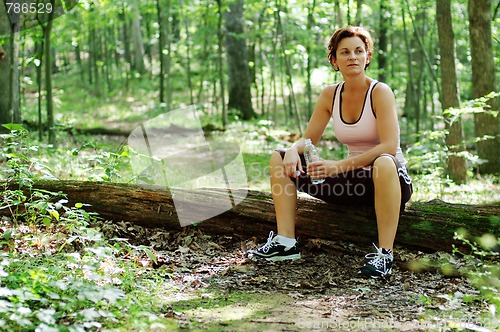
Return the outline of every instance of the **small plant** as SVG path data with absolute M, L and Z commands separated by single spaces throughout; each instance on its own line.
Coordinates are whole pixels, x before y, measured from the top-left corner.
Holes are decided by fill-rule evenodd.
M 124 145 L 120 145 L 118 149 L 112 148 L 106 144 L 99 144 L 95 142 L 86 142 L 79 148 L 73 148 L 71 151 L 71 155 L 79 158 L 81 163 L 87 165 L 88 180 L 94 181 L 115 182 L 122 180 L 122 174 L 129 166 L 129 155 L 128 146 Z M 110 149 L 114 151 L 106 151 Z
M 485 234 L 475 241 L 468 240 L 466 231 L 455 232 L 454 238 L 468 245 L 471 249 L 470 253 L 465 253 L 461 252 L 454 246 L 453 253 L 462 255 L 467 261 L 466 267 L 464 273 L 470 281 L 480 292 L 480 297 L 490 304 L 490 311 L 494 319 L 498 320 L 500 317 L 499 307 L 500 309 L 500 280 L 498 277 L 500 274 L 500 256 L 499 252 L 500 246 L 500 240 L 491 234 Z M 492 217 L 492 224 L 498 224 L 500 220 L 498 217 Z
M 11 131 L 7 134 L 0 135 L 1 142 L 0 159 L 6 160 L 6 167 L 0 167 L 0 179 L 3 178 L 8 182 L 18 184 L 20 188 L 30 188 L 35 178 L 44 179 L 55 179 L 50 168 L 41 161 L 36 155 L 40 147 L 35 145 L 31 145 L 27 144 L 28 139 L 28 131 L 22 125 L 14 124 L 4 124 L 3 126 Z

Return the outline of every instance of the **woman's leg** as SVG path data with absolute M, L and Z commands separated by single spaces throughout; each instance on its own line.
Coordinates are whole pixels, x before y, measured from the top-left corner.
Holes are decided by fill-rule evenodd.
M 392 250 L 397 230 L 400 215 L 401 197 L 401 188 L 397 169 L 394 161 L 391 156 L 386 155 L 382 155 L 375 160 L 373 165 L 372 174 L 375 192 L 375 209 L 377 221 L 379 243 L 379 247 Z
M 295 183 L 284 173 L 283 160 L 279 152 L 275 151 L 271 156 L 270 165 L 270 175 L 271 189 L 276 213 L 277 227 L 278 236 L 279 235 L 289 238 L 295 238 L 295 223 L 297 199 L 297 189 Z

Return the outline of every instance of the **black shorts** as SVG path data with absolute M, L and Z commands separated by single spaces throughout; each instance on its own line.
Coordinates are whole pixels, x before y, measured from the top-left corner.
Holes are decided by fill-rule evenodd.
M 353 204 L 374 205 L 374 186 L 372 178 L 372 168 L 362 168 L 342 173 L 332 177 L 327 177 L 323 183 L 319 184 L 312 184 L 310 177 L 307 175 L 306 162 L 304 156 L 300 153 L 301 162 L 306 173 L 300 174 L 298 178 L 291 178 L 294 182 L 298 190 L 329 203 Z M 401 209 L 404 209 L 404 204 L 408 202 L 413 192 L 412 182 L 406 170 L 394 156 L 389 154 L 382 155 L 391 157 L 395 164 L 398 172 L 401 190 Z M 286 150 L 277 149 L 283 159 L 284 157 Z

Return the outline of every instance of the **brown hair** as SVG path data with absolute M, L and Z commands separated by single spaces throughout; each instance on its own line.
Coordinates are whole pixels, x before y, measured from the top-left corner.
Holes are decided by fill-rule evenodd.
M 373 53 L 373 41 L 369 31 L 365 28 L 357 26 L 347 26 L 347 27 L 336 30 L 330 39 L 328 46 L 328 59 L 331 64 L 332 60 L 336 58 L 336 53 L 339 44 L 342 39 L 352 37 L 359 37 L 363 41 L 366 51 L 370 57 Z M 369 62 L 365 68 L 365 69 L 369 66 Z

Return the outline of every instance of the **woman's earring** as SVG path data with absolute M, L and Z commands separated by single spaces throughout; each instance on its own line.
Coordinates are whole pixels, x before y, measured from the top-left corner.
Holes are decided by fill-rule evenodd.
M 337 71 L 339 71 L 339 67 L 338 66 L 334 66 L 334 70 Z

